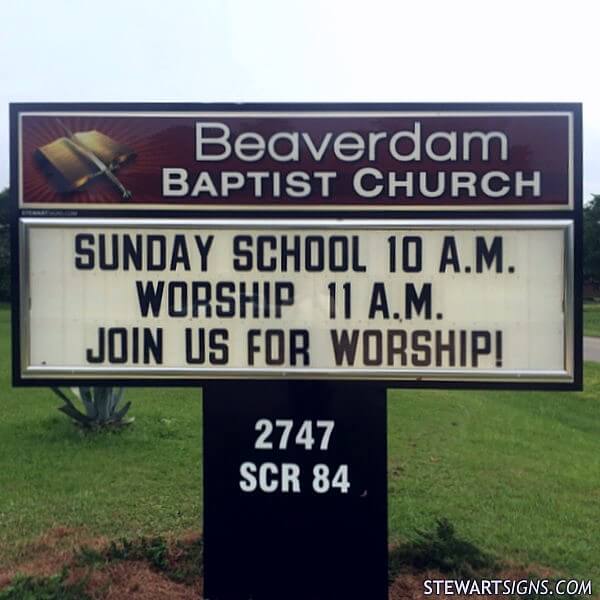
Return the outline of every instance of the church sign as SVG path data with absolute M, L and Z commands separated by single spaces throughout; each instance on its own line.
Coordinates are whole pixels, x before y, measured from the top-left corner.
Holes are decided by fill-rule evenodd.
M 463 387 L 580 390 L 582 386 L 582 304 L 581 106 L 576 104 L 315 105 L 19 104 L 11 106 L 11 164 L 13 287 L 13 381 L 15 385 L 197 385 L 203 389 L 203 580 L 205 597 L 272 599 L 335 598 L 385 600 L 388 596 L 386 387 Z
M 171 384 L 195 379 L 280 378 L 385 380 L 390 385 L 545 387 L 575 389 L 581 386 L 580 251 L 581 223 L 580 106 L 570 105 L 12 105 L 12 167 L 17 297 L 14 308 L 14 379 L 17 384 L 72 383 L 87 381 Z

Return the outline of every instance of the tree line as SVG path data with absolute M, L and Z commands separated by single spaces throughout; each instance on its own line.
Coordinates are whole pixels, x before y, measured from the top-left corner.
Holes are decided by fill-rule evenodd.
M 590 202 L 584 206 L 583 214 L 584 240 L 583 263 L 584 281 L 600 282 L 600 194 L 595 194 Z
M 590 202 L 585 205 L 583 210 L 584 236 L 583 269 L 585 281 L 600 283 L 600 194 L 594 194 Z M 8 302 L 10 298 L 10 242 L 9 219 L 9 190 L 6 189 L 0 193 L 0 302 Z
M 9 220 L 9 193 L 7 188 L 0 192 L 0 302 L 6 302 L 10 300 L 10 243 Z

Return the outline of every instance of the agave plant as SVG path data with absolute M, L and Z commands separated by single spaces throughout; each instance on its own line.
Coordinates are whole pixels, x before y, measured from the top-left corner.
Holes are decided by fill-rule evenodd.
M 79 387 L 77 393 L 77 388 L 72 388 L 73 393 L 80 399 L 86 412 L 81 412 L 76 406 L 73 400 L 68 395 L 58 388 L 51 388 L 64 402 L 58 409 L 74 420 L 80 426 L 89 429 L 104 427 L 118 427 L 130 424 L 134 418 L 124 419 L 132 403 L 128 401 L 122 408 L 118 407 L 125 389 L 121 387 Z

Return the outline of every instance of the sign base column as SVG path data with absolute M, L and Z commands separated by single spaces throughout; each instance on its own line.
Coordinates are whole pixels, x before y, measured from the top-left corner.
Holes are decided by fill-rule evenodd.
M 204 387 L 204 569 L 205 597 L 209 600 L 387 600 L 387 472 L 386 389 L 380 384 L 303 381 L 275 382 L 211 382 Z

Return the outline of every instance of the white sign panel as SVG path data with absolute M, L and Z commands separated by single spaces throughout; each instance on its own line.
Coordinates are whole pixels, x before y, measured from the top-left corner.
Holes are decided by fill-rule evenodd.
M 52 219 L 24 219 L 22 226 L 22 367 L 24 377 L 100 376 L 104 378 L 225 377 L 311 377 L 518 381 L 572 380 L 572 303 L 569 274 L 571 222 L 513 221 L 215 221 Z

